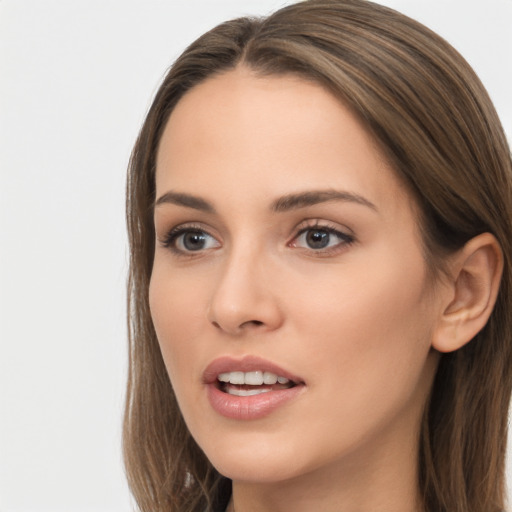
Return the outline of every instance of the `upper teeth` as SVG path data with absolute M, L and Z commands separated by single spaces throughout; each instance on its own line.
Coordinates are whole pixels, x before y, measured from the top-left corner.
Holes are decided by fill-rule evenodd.
M 232 372 L 226 372 L 218 375 L 218 380 L 222 382 L 228 382 L 237 385 L 260 385 L 264 384 L 271 385 L 278 383 L 282 384 L 286 384 L 290 382 L 287 378 L 279 376 L 271 372 L 264 371 L 257 371 L 247 372 L 236 371 Z

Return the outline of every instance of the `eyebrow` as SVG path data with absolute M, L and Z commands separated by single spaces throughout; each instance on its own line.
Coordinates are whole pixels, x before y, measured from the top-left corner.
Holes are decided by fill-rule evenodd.
M 377 212 L 377 207 L 370 201 L 361 195 L 346 191 L 330 190 L 319 190 L 285 195 L 275 200 L 271 205 L 271 210 L 280 213 L 303 208 L 331 201 L 339 201 L 356 203 L 370 208 Z M 173 204 L 209 213 L 215 213 L 215 209 L 212 204 L 200 197 L 189 194 L 170 191 L 164 194 L 154 202 L 154 206 L 157 207 L 163 204 Z
M 157 200 L 155 202 L 154 206 L 157 207 L 163 204 L 173 204 L 202 211 L 209 213 L 215 213 L 214 207 L 207 201 L 199 197 L 188 194 L 169 191 L 164 194 Z
M 276 212 L 284 212 L 299 209 L 318 204 L 331 201 L 339 201 L 356 203 L 370 208 L 378 212 L 377 207 L 370 201 L 364 197 L 358 194 L 346 191 L 330 190 L 321 190 L 317 191 L 311 191 L 300 193 L 286 195 L 276 200 L 272 203 L 272 210 Z

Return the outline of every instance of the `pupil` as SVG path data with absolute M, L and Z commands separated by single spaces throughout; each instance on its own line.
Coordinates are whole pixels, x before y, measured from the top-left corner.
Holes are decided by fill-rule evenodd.
M 188 233 L 184 235 L 183 241 L 184 247 L 188 250 L 194 251 L 195 250 L 199 250 L 203 248 L 205 244 L 205 235 L 201 233 L 197 233 L 191 232 L 193 233 Z
M 307 242 L 310 247 L 315 249 L 319 249 L 324 248 L 328 245 L 330 236 L 328 232 L 319 230 L 314 231 L 310 231 L 307 235 Z

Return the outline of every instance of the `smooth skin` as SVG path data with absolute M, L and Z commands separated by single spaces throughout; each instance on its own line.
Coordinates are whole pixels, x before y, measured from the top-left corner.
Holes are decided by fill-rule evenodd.
M 494 304 L 502 266 L 500 249 L 491 234 L 477 237 L 447 261 L 448 275 L 435 280 L 427 271 L 415 204 L 364 127 L 339 100 L 318 85 L 293 76 L 261 77 L 242 66 L 197 85 L 178 102 L 163 133 L 157 158 L 155 224 L 157 240 L 150 290 L 151 312 L 168 373 L 189 430 L 218 471 L 233 480 L 232 506 L 236 512 L 311 512 L 409 512 L 419 509 L 417 482 L 417 448 L 420 420 L 439 358 L 439 351 L 457 350 L 483 327 Z M 305 384 L 302 393 L 263 418 L 247 422 L 226 418 L 211 409 L 202 378 L 206 366 L 219 356 L 260 356 L 301 377 Z

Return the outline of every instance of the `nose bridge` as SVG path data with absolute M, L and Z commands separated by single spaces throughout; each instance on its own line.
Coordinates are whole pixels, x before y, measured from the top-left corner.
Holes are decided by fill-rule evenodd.
M 217 327 L 231 334 L 238 334 L 257 327 L 261 330 L 272 330 L 280 325 L 281 319 L 277 297 L 271 285 L 271 267 L 266 260 L 264 251 L 247 240 L 241 243 L 234 244 L 231 250 L 226 256 L 219 273 L 218 281 L 212 295 L 209 313 L 209 319 Z

